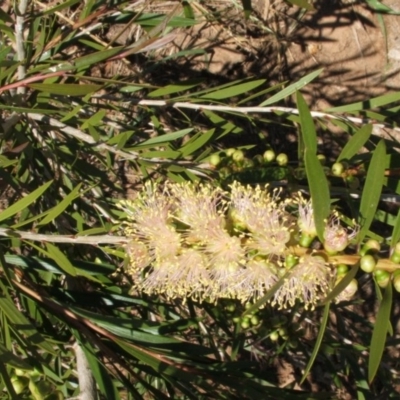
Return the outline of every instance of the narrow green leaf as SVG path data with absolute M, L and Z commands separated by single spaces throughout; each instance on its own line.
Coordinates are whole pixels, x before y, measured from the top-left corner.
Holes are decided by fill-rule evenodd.
M 180 82 L 182 83 L 168 85 L 164 87 L 151 92 L 148 95 L 149 98 L 161 97 L 172 94 L 177 93 L 188 90 L 199 85 L 202 82 L 189 83 L 191 82 Z
M 309 371 L 310 371 L 319 352 L 319 351 L 323 338 L 327 324 L 330 308 L 330 302 L 328 302 L 325 306 L 323 315 L 318 334 L 312 354 L 308 363 L 305 369 L 304 373 L 300 382 L 300 385 L 304 382 L 308 375 Z
M 241 0 L 244 12 L 245 18 L 246 19 L 248 19 L 250 17 L 252 10 L 252 1 L 250 0 Z
M 324 234 L 325 222 L 330 213 L 330 194 L 328 182 L 320 161 L 317 157 L 315 153 L 305 149 L 305 168 L 309 185 L 313 208 L 315 224 L 319 239 L 323 242 L 324 240 Z
M 0 308 L 4 313 L 7 317 L 11 324 L 22 334 L 28 339 L 30 343 L 40 347 L 51 354 L 56 355 L 55 351 L 52 347 L 44 338 L 34 327 L 30 322 L 15 306 L 12 301 L 7 298 L 0 297 Z
M 270 105 L 279 101 L 289 96 L 304 87 L 322 73 L 323 67 L 305 76 L 298 81 L 284 89 L 260 104 L 260 106 L 265 106 Z
M 76 276 L 77 275 L 76 270 L 69 260 L 59 248 L 50 243 L 46 243 L 48 254 L 57 264 L 58 266 L 68 274 L 72 276 Z
M 385 290 L 376 318 L 370 346 L 370 352 L 368 364 L 368 380 L 371 384 L 378 370 L 385 346 L 388 331 L 390 323 L 390 317 L 392 305 L 392 284 L 391 281 Z
M 391 247 L 393 248 L 400 240 L 400 208 L 399 210 L 396 219 L 396 221 L 392 232 L 391 243 Z
M 361 127 L 350 139 L 342 150 L 337 160 L 339 162 L 343 160 L 350 160 L 353 156 L 357 154 L 359 150 L 363 147 L 368 140 L 372 132 L 373 127 L 370 123 Z
M 195 19 L 195 17 L 194 12 L 191 6 L 189 1 L 184 0 L 183 2 L 182 0 L 182 5 L 185 17 L 191 19 Z
M 138 148 L 146 146 L 152 146 L 173 141 L 183 137 L 192 132 L 194 128 L 187 128 L 178 131 L 169 133 L 162 135 L 157 136 L 140 143 L 136 146 L 135 145 L 135 149 Z
M 101 85 L 89 84 L 64 84 L 56 83 L 50 84 L 42 83 L 34 83 L 26 85 L 32 89 L 58 95 L 78 96 L 82 96 L 98 91 L 103 87 Z
M 311 153 L 316 154 L 317 150 L 317 136 L 315 127 L 314 122 L 312 117 L 308 106 L 303 97 L 299 91 L 297 91 L 296 96 L 298 110 L 299 112 L 301 128 L 302 136 L 305 147 Z
M 200 132 L 197 134 L 184 145 L 180 150 L 182 157 L 185 157 L 193 153 L 197 150 L 201 148 L 203 148 L 204 145 L 210 141 L 214 134 L 215 130 L 216 129 L 211 129 L 208 131 L 204 132 Z
M 103 109 L 102 109 L 98 111 L 89 118 L 85 120 L 81 126 L 82 131 L 83 130 L 86 129 L 90 126 L 98 126 L 102 124 L 104 122 L 102 122 L 107 113 L 107 111 Z
M 46 8 L 44 11 L 40 12 L 40 15 L 49 15 L 61 10 L 68 8 L 74 5 L 75 4 L 80 2 L 80 0 L 67 0 L 69 1 L 64 1 L 57 5 L 53 7 Z
M 62 201 L 50 210 L 48 211 L 46 216 L 38 223 L 38 226 L 47 224 L 54 220 L 56 218 L 72 203 L 72 201 L 80 196 L 80 189 L 83 183 L 79 183 Z
M 360 208 L 359 220 L 358 222 L 361 227 L 358 237 L 358 241 L 361 242 L 364 238 L 372 222 L 379 203 L 383 185 L 386 161 L 386 146 L 384 140 L 381 140 L 378 144 L 373 152 L 372 158 L 368 168 L 368 170 L 361 199 Z
M 147 26 L 151 27 L 152 26 L 156 27 L 165 22 L 165 14 L 146 13 L 141 15 L 135 19 L 135 23 L 136 23 L 142 26 Z M 190 18 L 181 17 L 177 16 L 173 16 L 175 17 L 170 18 L 165 25 L 169 27 L 189 27 L 194 25 L 198 23 L 197 21 Z
M 10 206 L 5 210 L 0 213 L 0 221 L 5 220 L 19 212 L 25 209 L 30 205 L 38 198 L 49 188 L 53 182 L 52 180 L 41 186 L 25 197 Z
M 265 78 L 260 80 L 252 81 L 243 83 L 223 89 L 219 89 L 219 90 L 204 94 L 199 98 L 205 99 L 216 100 L 220 100 L 234 97 L 244 93 L 246 93 L 256 88 L 265 83 Z
M 115 56 L 125 48 L 121 46 L 89 54 L 78 58 L 74 60 L 74 63 L 77 69 L 79 69 L 91 66 L 114 56 Z
M 398 15 L 400 14 L 400 12 L 394 10 L 388 6 L 377 0 L 365 0 L 366 2 L 373 10 L 378 12 L 379 13 L 387 14 Z
M 142 153 L 141 157 L 144 159 L 150 160 L 155 159 L 165 159 L 165 160 L 178 158 L 181 154 L 179 151 L 169 150 L 165 150 L 167 151 L 149 151 Z M 157 160 L 152 161 L 156 163 Z
M 299 7 L 307 10 L 308 11 L 314 11 L 315 9 L 313 6 L 312 2 L 309 2 L 309 0 L 288 0 L 288 2 Z
M 268 291 L 262 298 L 258 300 L 252 305 L 243 312 L 242 316 L 248 315 L 259 310 L 261 306 L 262 307 L 274 296 L 277 291 L 283 284 L 287 276 L 287 274 L 286 274 L 280 278 Z
M 400 100 L 400 92 L 391 93 L 373 98 L 365 101 L 352 103 L 347 105 L 330 108 L 323 111 L 330 112 L 339 112 L 337 113 L 360 111 L 366 109 L 371 109 L 383 106 Z

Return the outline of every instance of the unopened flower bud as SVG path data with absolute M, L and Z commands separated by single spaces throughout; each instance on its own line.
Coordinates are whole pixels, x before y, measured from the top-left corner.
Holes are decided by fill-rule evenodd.
M 360 255 L 363 256 L 369 253 L 373 254 L 379 252 L 381 248 L 380 244 L 377 240 L 373 239 L 369 239 L 363 246 L 360 252 Z
M 238 149 L 237 151 L 236 149 L 232 155 L 232 158 L 234 162 L 239 163 L 243 162 L 244 158 L 244 153 L 243 151 Z
M 400 272 L 399 270 L 394 273 L 393 282 L 394 287 L 397 292 L 400 292 Z
M 372 255 L 368 254 L 363 256 L 362 256 L 360 260 L 360 267 L 364 272 L 369 273 L 373 272 L 376 266 L 376 261 L 374 257 Z
M 377 284 L 382 288 L 386 288 L 390 281 L 390 277 L 391 277 L 389 272 L 384 270 L 379 270 L 379 269 L 374 272 L 374 274 Z
M 285 153 L 281 153 L 276 157 L 276 161 L 279 166 L 286 166 L 288 163 L 288 157 Z
M 290 254 L 286 256 L 285 263 L 286 268 L 289 269 L 293 268 L 298 262 L 298 257 L 292 254 Z
M 225 152 L 227 156 L 228 157 L 232 157 L 233 153 L 237 150 L 233 148 L 229 148 L 225 150 Z
M 337 279 L 341 279 L 342 277 L 346 275 L 349 269 L 349 267 L 345 264 L 338 264 L 336 268 L 336 273 Z
M 279 337 L 279 333 L 276 331 L 275 331 L 271 333 L 269 337 L 271 341 L 275 342 L 278 341 Z
M 221 158 L 219 154 L 214 154 L 210 156 L 209 161 L 210 164 L 215 167 L 219 165 L 221 161 Z
M 344 165 L 341 163 L 338 162 L 333 164 L 331 170 L 333 175 L 336 176 L 341 176 L 344 170 Z
M 390 258 L 392 262 L 399 264 L 400 262 L 400 242 L 398 242 L 395 246 L 393 250 L 393 252 Z

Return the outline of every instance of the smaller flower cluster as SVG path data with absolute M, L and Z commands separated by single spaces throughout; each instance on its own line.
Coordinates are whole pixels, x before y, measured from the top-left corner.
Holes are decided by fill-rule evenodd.
M 215 301 L 220 298 L 234 298 L 243 302 L 256 301 L 274 287 L 276 288 L 270 303 L 281 308 L 292 306 L 299 301 L 310 308 L 326 296 L 334 284 L 332 268 L 324 258 L 310 254 L 296 255 L 297 238 L 303 234 L 312 239 L 316 235 L 311 205 L 300 197 L 297 202 L 299 211 L 298 224 L 287 210 L 289 202 L 280 200 L 278 191 L 270 192 L 267 188 L 243 186 L 235 181 L 229 192 L 207 185 L 186 183 L 178 184 L 169 183 L 162 187 L 148 182 L 136 199 L 122 201 L 119 205 L 126 212 L 127 220 L 123 226 L 125 235 L 132 238 L 126 249 L 128 255 L 127 272 L 133 277 L 135 289 L 150 294 L 163 294 L 170 298 L 192 298 L 199 301 Z M 329 236 L 329 226 L 336 232 L 340 229 L 336 220 L 326 228 Z M 330 235 L 325 241 L 331 241 Z

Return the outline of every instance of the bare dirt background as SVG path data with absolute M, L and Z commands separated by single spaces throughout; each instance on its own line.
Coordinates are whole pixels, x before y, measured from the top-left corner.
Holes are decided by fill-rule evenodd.
M 200 6 L 197 1 L 193 6 L 199 19 L 207 15 L 207 20 L 189 29 L 174 31 L 175 41 L 157 53 L 156 57 L 167 56 L 179 51 L 197 48 L 205 49 L 205 54 L 189 56 L 178 62 L 180 68 L 154 70 L 154 78 L 160 83 L 168 83 L 171 73 L 178 73 L 183 79 L 200 73 L 211 81 L 246 77 L 267 78 L 271 84 L 288 80 L 292 82 L 314 70 L 324 67 L 324 72 L 317 80 L 305 88 L 313 108 L 321 110 L 328 107 L 360 100 L 400 89 L 400 17 L 393 15 L 383 15 L 384 28 L 375 12 L 361 1 L 347 0 L 314 1 L 315 11 L 304 13 L 296 7 L 291 7 L 282 0 L 263 0 L 253 1 L 254 13 L 248 20 L 244 20 L 242 11 L 230 0 L 216 0 Z M 122 25 L 110 27 L 106 35 L 108 40 L 116 40 L 124 44 L 141 36 L 141 32 Z M 108 73 L 113 74 L 117 72 L 130 75 L 133 67 L 119 64 L 108 65 Z M 157 11 L 173 9 L 174 2 L 149 3 L 148 8 Z M 400 12 L 400 3 L 396 0 L 387 0 L 382 2 Z M 140 71 L 142 59 L 138 57 L 135 72 Z M 215 18 L 209 19 L 211 13 Z

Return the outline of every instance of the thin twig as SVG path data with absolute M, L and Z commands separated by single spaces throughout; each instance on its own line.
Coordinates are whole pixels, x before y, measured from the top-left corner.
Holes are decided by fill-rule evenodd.
M 18 67 L 18 79 L 23 80 L 26 75 L 25 57 L 26 57 L 25 49 L 24 36 L 24 25 L 25 15 L 27 8 L 28 4 L 28 0 L 20 0 L 19 4 L 16 11 L 15 35 L 16 45 L 17 58 L 20 64 Z M 26 88 L 23 86 L 19 86 L 17 89 L 17 94 L 22 94 L 22 95 L 26 93 Z
M 34 120 L 46 123 L 53 127 L 57 128 L 61 131 L 68 135 L 76 138 L 86 143 L 94 145 L 95 149 L 108 151 L 117 155 L 122 159 L 127 160 L 140 160 L 155 164 L 170 165 L 175 165 L 186 166 L 188 170 L 194 174 L 205 177 L 208 176 L 198 170 L 192 168 L 199 168 L 207 166 L 205 165 L 199 165 L 189 161 L 183 161 L 167 160 L 159 158 L 148 158 L 142 157 L 136 152 L 132 151 L 128 152 L 117 149 L 105 143 L 98 143 L 89 135 L 78 129 L 66 125 L 54 118 L 49 117 L 45 115 L 34 113 L 28 113 L 25 115 Z
M 130 238 L 122 236 L 104 235 L 89 236 L 69 235 L 38 234 L 34 232 L 14 230 L 6 228 L 0 228 L 0 236 L 12 238 L 16 238 L 28 240 L 44 242 L 61 243 L 88 244 L 92 245 L 103 244 L 124 244 L 130 242 Z
M 185 102 L 174 102 L 162 100 L 154 100 L 132 98 L 123 100 L 128 101 L 138 106 L 166 107 L 166 106 L 178 109 L 192 109 L 200 111 L 204 110 L 224 112 L 229 112 L 243 114 L 252 114 L 257 113 L 261 114 L 270 113 L 278 113 L 294 115 L 299 115 L 299 109 L 288 107 L 274 106 L 266 107 L 262 106 L 242 107 L 237 107 L 221 105 L 215 105 L 195 103 Z M 393 127 L 388 124 L 378 123 L 373 119 L 340 115 L 331 114 L 326 112 L 318 111 L 310 111 L 312 118 L 324 118 L 346 122 L 351 122 L 358 125 L 363 124 L 370 124 L 377 128 L 388 128 L 400 132 L 400 127 Z M 110 99 L 110 96 L 100 96 L 93 98 Z

